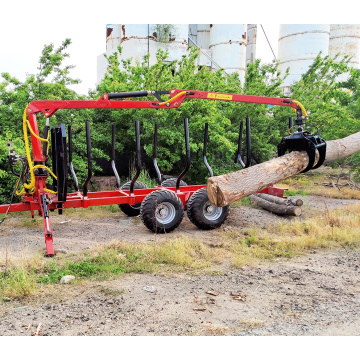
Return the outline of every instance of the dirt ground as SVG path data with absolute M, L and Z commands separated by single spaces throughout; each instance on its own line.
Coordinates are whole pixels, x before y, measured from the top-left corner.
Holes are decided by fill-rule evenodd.
M 289 260 L 281 260 L 252 267 L 246 266 L 237 270 L 227 269 L 220 275 L 203 275 L 195 276 L 185 273 L 168 276 L 136 274 L 123 275 L 115 280 L 103 282 L 89 282 L 84 285 L 64 285 L 68 292 L 59 300 L 42 299 L 36 304 L 23 301 L 15 306 L 13 302 L 6 305 L 5 315 L 0 318 L 0 335 L 30 335 L 38 331 L 42 335 L 360 335 L 360 251 L 344 250 L 318 252 Z M 129 241 L 153 241 L 155 236 L 144 227 L 139 218 L 129 218 L 118 212 L 110 213 L 105 217 L 88 217 L 78 213 L 62 216 L 52 214 L 51 219 L 55 248 L 70 252 L 79 251 L 97 246 L 103 243 L 122 240 Z M 199 238 L 204 241 L 216 238 L 217 232 L 256 225 L 262 227 L 277 221 L 293 221 L 293 217 L 281 217 L 250 206 L 232 207 L 230 215 L 222 229 L 209 232 L 199 230 L 186 218 L 174 233 L 155 237 L 172 239 L 182 234 Z M 43 250 L 42 227 L 34 225 L 30 227 L 15 226 L 25 218 L 10 217 L 5 228 L 11 231 L 8 238 L 11 257 L 15 257 L 38 253 Z M 359 200 L 344 200 L 305 196 L 296 196 L 304 199 L 304 216 L 313 209 L 320 211 L 342 207 Z M 0 240 L 3 245 L 7 234 L 2 229 Z
M 63 215 L 59 215 L 55 212 L 50 214 L 51 226 L 53 233 L 55 250 L 74 252 L 93 248 L 103 244 L 119 241 L 137 242 L 167 239 L 173 239 L 183 235 L 194 237 L 204 241 L 214 239 L 218 231 L 228 231 L 247 228 L 252 226 L 263 227 L 278 221 L 290 222 L 295 220 L 293 216 L 279 216 L 259 208 L 242 205 L 238 207 L 232 207 L 228 218 L 222 228 L 212 231 L 202 231 L 190 222 L 185 214 L 184 219 L 180 225 L 174 232 L 167 234 L 153 234 L 144 226 L 139 217 L 128 217 L 121 212 L 106 212 L 94 215 L 91 209 L 80 209 L 69 214 L 66 210 Z M 0 227 L 0 244 L 4 245 L 8 240 L 9 252 L 12 257 L 17 257 L 33 255 L 45 251 L 43 236 L 43 223 L 41 217 L 37 217 L 37 223 L 32 225 L 30 217 L 15 217 L 6 220 L 6 227 Z M 295 197 L 303 200 L 303 214 L 299 219 L 304 219 L 312 214 L 311 210 L 322 211 L 335 209 L 359 202 L 359 200 L 352 200 L 328 198 L 316 196 L 300 196 Z M 0 258 L 6 254 L 0 250 Z M 23 219 L 28 220 L 25 224 Z

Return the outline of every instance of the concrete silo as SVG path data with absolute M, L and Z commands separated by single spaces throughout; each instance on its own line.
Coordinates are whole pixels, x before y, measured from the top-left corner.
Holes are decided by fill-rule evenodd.
M 329 55 L 334 58 L 338 54 L 337 61 L 341 61 L 346 56 L 351 57 L 349 64 L 352 67 L 359 68 L 360 62 L 360 24 L 331 24 L 330 27 Z M 338 77 L 338 81 L 346 80 L 348 74 L 343 74 Z
M 239 74 L 239 77 L 242 83 L 244 82 L 246 63 L 246 24 L 212 24 L 210 27 L 210 43 L 209 47 L 211 50 L 211 54 L 213 61 L 230 74 L 235 72 Z
M 246 65 L 250 63 L 255 61 L 256 57 L 256 51 L 257 31 L 257 24 L 248 24 L 247 27 L 247 35 L 246 56 Z
M 330 24 L 286 24 L 284 25 L 280 25 L 279 33 L 278 50 L 279 70 L 284 74 L 287 68 L 290 68 L 290 72 L 283 85 L 285 93 L 288 93 L 290 86 L 296 81 L 300 80 L 301 75 L 305 73 L 313 62 L 317 55 L 321 52 L 323 56 L 328 55 L 329 47 Z
M 197 44 L 200 48 L 205 49 L 209 49 L 210 43 L 210 24 L 197 24 Z
M 164 31 L 166 24 L 108 24 L 106 30 L 107 34 L 106 45 L 106 54 L 109 55 L 116 51 L 119 44 L 123 49 L 120 59 L 127 59 L 132 58 L 133 65 L 137 61 L 142 61 L 145 55 L 150 54 L 149 65 L 153 65 L 156 61 L 156 54 L 159 48 L 169 52 L 169 57 L 168 61 L 179 60 L 186 53 L 188 46 L 189 24 L 173 24 L 169 33 Z M 103 55 L 98 55 L 98 63 L 97 78 L 99 82 L 106 72 L 107 62 Z M 160 37 L 162 31 L 168 35 Z M 119 67 L 122 67 L 121 62 Z

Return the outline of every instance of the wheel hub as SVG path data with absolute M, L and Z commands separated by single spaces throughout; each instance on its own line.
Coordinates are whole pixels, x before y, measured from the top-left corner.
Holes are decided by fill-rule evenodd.
M 213 221 L 218 219 L 221 215 L 222 213 L 222 209 L 221 207 L 217 207 L 213 206 L 209 201 L 205 203 L 203 209 L 203 213 L 206 219 Z
M 156 207 L 155 216 L 158 222 L 162 224 L 167 224 L 174 220 L 176 211 L 174 205 L 168 202 L 165 202 L 160 204 Z

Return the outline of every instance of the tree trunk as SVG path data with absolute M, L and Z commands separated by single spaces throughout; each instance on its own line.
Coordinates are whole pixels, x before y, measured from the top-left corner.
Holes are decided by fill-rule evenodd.
M 258 193 L 257 196 L 272 203 L 278 204 L 281 205 L 285 205 L 290 206 L 288 205 L 297 206 L 301 206 L 303 205 L 303 201 L 300 199 L 283 198 L 271 195 L 264 193 Z
M 309 160 L 307 153 L 295 151 L 285 155 L 251 167 L 234 172 L 214 177 L 210 177 L 207 182 L 207 191 L 210 201 L 213 205 L 223 207 L 246 196 L 248 196 L 280 181 L 295 175 L 306 168 Z M 325 163 L 344 158 L 359 151 L 360 151 L 360 131 L 345 138 L 336 140 L 328 141 L 327 145 Z M 318 160 L 318 152 L 317 154 L 314 166 Z
M 270 212 L 281 215 L 285 215 L 300 216 L 302 212 L 302 211 L 301 207 L 291 205 L 281 204 L 277 204 L 266 200 L 258 196 L 260 194 L 252 194 L 254 195 L 249 195 L 249 200 L 254 203 L 269 211 Z

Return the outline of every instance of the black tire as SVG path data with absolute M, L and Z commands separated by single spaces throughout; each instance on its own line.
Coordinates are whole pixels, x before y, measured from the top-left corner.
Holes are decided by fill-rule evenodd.
M 134 217 L 139 215 L 140 211 L 141 203 L 135 203 L 134 205 L 124 204 L 119 204 L 119 207 L 122 211 L 124 213 L 130 217 Z M 134 185 L 134 189 L 148 189 L 147 185 L 139 181 L 136 181 Z M 130 188 L 131 182 L 126 182 L 121 188 L 121 190 L 130 190 Z
M 161 184 L 161 186 L 166 187 L 176 187 L 177 178 L 171 178 L 164 180 Z M 180 186 L 186 186 L 188 185 L 185 181 L 181 180 L 180 182 Z
M 152 192 L 146 196 L 141 205 L 140 214 L 141 220 L 148 229 L 155 233 L 169 233 L 179 226 L 184 216 L 184 210 L 183 205 L 179 197 L 174 192 L 166 190 L 159 190 Z
M 190 221 L 199 228 L 203 230 L 211 230 L 220 227 L 225 221 L 229 214 L 230 210 L 230 206 L 221 207 L 217 207 L 213 206 L 210 202 L 205 188 L 201 188 L 194 193 L 190 198 L 187 203 L 187 214 Z

